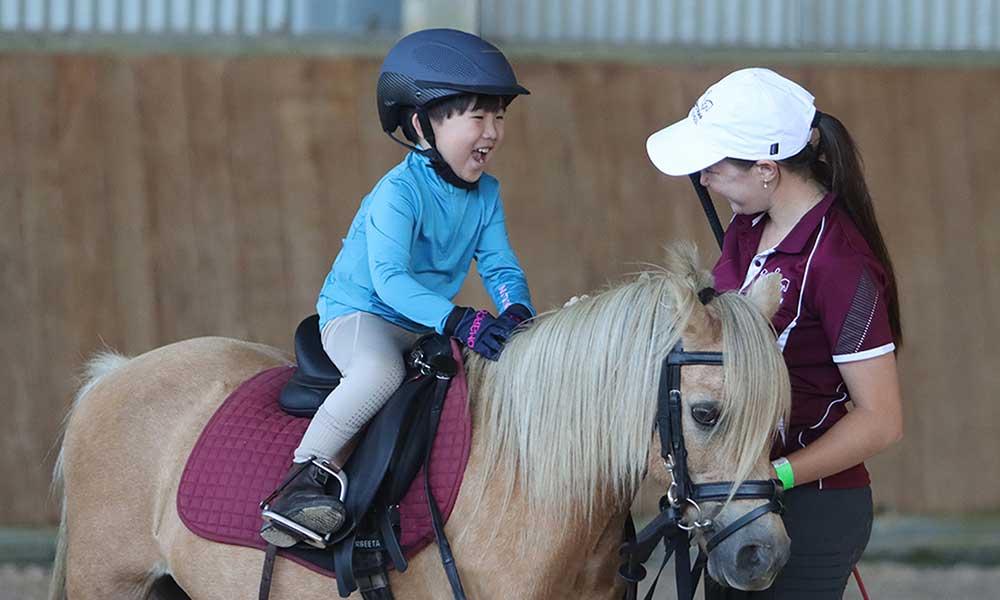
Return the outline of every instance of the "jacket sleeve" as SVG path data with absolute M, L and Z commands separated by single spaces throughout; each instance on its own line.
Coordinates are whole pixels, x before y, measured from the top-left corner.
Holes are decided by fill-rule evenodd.
M 442 332 L 446 320 L 454 306 L 448 299 L 417 282 L 411 274 L 411 246 L 421 210 L 415 192 L 401 182 L 385 181 L 373 192 L 366 224 L 369 264 L 373 286 L 380 299 L 391 308 L 410 320 Z
M 490 207 L 491 212 L 481 233 L 475 254 L 477 269 L 483 281 L 485 288 L 500 313 L 512 304 L 519 303 L 527 307 L 533 315 L 537 313 L 532 305 L 525 275 L 508 240 L 502 204 L 498 195 Z

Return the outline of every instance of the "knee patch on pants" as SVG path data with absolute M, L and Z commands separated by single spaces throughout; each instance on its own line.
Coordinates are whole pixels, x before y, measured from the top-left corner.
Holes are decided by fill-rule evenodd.
M 354 433 L 360 430 L 381 408 L 401 384 L 405 377 L 405 369 L 402 359 L 386 363 L 370 357 L 359 356 L 354 359 L 349 375 L 345 376 L 339 387 L 334 390 L 319 409 L 326 411 L 339 423 Z

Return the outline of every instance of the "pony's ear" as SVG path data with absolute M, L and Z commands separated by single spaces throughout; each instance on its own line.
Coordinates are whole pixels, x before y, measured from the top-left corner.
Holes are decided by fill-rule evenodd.
M 781 296 L 781 275 L 777 271 L 766 275 L 756 280 L 751 286 L 747 295 L 750 302 L 756 306 L 769 321 L 776 312 L 780 304 Z

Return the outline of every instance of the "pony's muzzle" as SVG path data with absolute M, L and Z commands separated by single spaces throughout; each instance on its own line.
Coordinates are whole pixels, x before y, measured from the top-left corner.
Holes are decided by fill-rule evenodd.
M 773 576 L 777 574 L 788 560 L 788 552 L 787 547 L 781 548 L 776 548 L 766 544 L 758 544 L 752 543 L 744 546 L 737 551 L 736 558 L 736 571 L 743 573 L 759 573 L 763 576 L 749 580 L 748 589 L 764 589 L 769 586 L 773 579 Z
M 723 585 L 746 591 L 762 590 L 769 587 L 776 576 L 788 561 L 790 549 L 790 541 L 778 515 L 769 515 L 758 520 L 738 531 L 718 545 L 709 556 L 708 572 L 711 577 Z

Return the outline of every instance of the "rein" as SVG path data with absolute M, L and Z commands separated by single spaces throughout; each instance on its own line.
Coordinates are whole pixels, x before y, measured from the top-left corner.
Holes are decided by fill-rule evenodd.
M 778 480 L 749 480 L 739 485 L 733 494 L 732 499 L 764 499 L 768 502 L 748 512 L 708 538 L 705 555 L 700 554 L 692 569 L 689 551 L 692 533 L 700 530 L 704 533 L 714 532 L 714 522 L 704 516 L 700 502 L 725 501 L 733 487 L 733 482 L 693 483 L 688 472 L 682 425 L 681 368 L 686 365 L 723 365 L 722 352 L 686 352 L 679 341 L 664 360 L 660 378 L 657 413 L 657 426 L 661 442 L 661 456 L 672 481 L 665 494 L 660 500 L 660 514 L 637 534 L 630 514 L 626 522 L 624 541 L 618 553 L 625 560 L 618 573 L 626 582 L 625 600 L 637 600 L 638 583 L 647 575 L 643 564 L 661 540 L 667 549 L 659 571 L 645 599 L 651 599 L 660 575 L 671 555 L 676 555 L 675 564 L 678 597 L 684 600 L 692 599 L 709 553 L 720 543 L 742 527 L 771 512 L 780 513 L 782 488 Z M 695 517 L 685 518 L 688 508 L 695 511 Z

